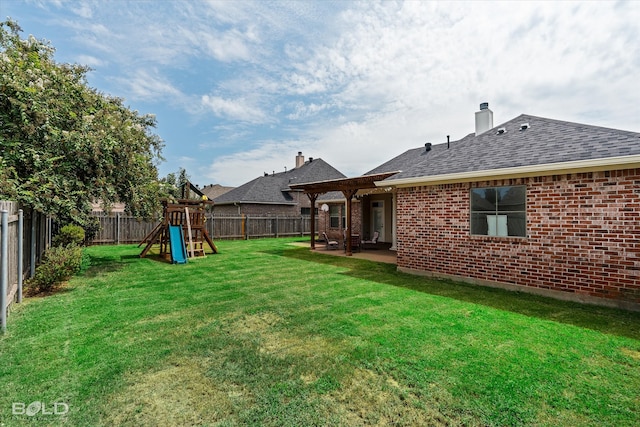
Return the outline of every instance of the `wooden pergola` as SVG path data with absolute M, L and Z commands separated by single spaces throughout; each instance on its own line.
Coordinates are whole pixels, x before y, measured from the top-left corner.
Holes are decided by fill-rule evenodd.
M 301 190 L 307 195 L 311 202 L 311 207 L 310 211 L 311 217 L 311 249 L 315 251 L 315 205 L 318 197 L 322 194 L 333 191 L 341 191 L 345 197 L 347 209 L 346 216 L 347 223 L 346 227 L 348 231 L 346 234 L 346 255 L 351 257 L 352 253 L 351 243 L 352 221 L 351 214 L 353 198 L 359 190 L 364 189 L 377 188 L 375 182 L 383 180 L 398 173 L 398 171 L 367 175 L 351 178 L 345 178 L 290 185 L 291 189 Z

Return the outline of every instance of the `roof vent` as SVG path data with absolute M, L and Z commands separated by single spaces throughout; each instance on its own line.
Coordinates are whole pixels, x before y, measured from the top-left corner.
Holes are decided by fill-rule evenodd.
M 425 143 L 425 151 L 427 152 L 431 151 L 432 144 L 430 142 L 426 142 L 428 143 Z
M 309 157 L 309 163 L 313 162 L 314 158 L 313 157 Z
M 520 125 L 520 129 L 518 130 L 523 131 L 527 129 L 530 128 L 530 124 L 528 123 L 524 123 Z
M 504 134 L 506 132 L 506 128 L 504 127 L 500 127 L 499 129 L 498 127 L 496 134 L 499 135 Z
M 487 110 L 489 106 L 489 103 L 488 102 L 484 102 L 480 104 L 480 110 Z

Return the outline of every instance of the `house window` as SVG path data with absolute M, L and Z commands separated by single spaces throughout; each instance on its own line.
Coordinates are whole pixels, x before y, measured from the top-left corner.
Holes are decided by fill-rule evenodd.
M 472 235 L 501 236 L 509 236 L 526 237 L 526 186 L 504 186 L 502 187 L 476 188 L 471 189 L 470 229 Z
M 330 228 L 340 228 L 340 220 L 341 216 L 340 207 L 339 205 L 331 205 L 330 208 L 329 212 L 330 218 Z
M 309 207 L 301 207 L 301 215 L 311 216 L 311 208 Z M 319 209 L 315 208 L 315 215 L 318 215 L 318 210 Z

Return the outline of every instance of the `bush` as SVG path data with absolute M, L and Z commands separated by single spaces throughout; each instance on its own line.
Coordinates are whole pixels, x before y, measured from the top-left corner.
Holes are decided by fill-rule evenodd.
M 85 241 L 88 242 L 92 241 L 100 230 L 101 228 L 100 222 L 97 218 L 93 217 L 88 219 L 88 220 L 84 222 L 83 227 L 85 231 Z
M 57 247 L 59 246 L 80 245 L 84 242 L 85 238 L 85 232 L 83 228 L 77 225 L 66 225 L 60 229 L 58 233 L 53 240 L 52 245 Z
M 72 244 L 68 246 L 51 247 L 45 254 L 44 260 L 36 269 L 34 278 L 29 279 L 28 285 L 33 287 L 38 292 L 44 292 L 49 291 L 59 284 L 68 279 L 80 270 L 82 262 L 82 247 Z

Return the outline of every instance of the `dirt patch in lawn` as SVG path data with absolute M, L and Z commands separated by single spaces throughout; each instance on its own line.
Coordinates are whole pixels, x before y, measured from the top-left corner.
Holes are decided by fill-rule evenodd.
M 640 351 L 635 350 L 627 348 L 622 348 L 621 351 L 623 354 L 631 358 L 636 360 L 640 360 Z
M 258 314 L 242 316 L 231 323 L 231 329 L 235 333 L 256 335 L 259 340 L 259 352 L 277 357 L 296 356 L 310 358 L 321 356 L 330 357 L 338 353 L 342 347 L 341 342 L 334 342 L 320 336 L 307 336 L 301 337 L 281 328 L 284 319 L 274 313 L 266 312 Z
M 446 416 L 426 400 L 417 396 L 393 378 L 367 369 L 357 368 L 349 372 L 347 368 L 337 385 L 320 397 L 328 411 L 338 416 L 341 420 L 340 425 L 359 426 L 442 426 L 463 425 L 464 423 Z M 266 312 L 257 314 L 236 316 L 228 319 L 231 332 L 237 334 L 246 334 L 254 336 L 259 344 L 258 352 L 277 357 L 293 356 L 298 360 L 304 360 L 305 368 L 299 378 L 304 384 L 311 385 L 324 380 L 314 368 L 314 361 L 333 359 L 342 352 L 349 351 L 350 345 L 346 342 L 331 340 L 321 336 L 306 335 L 300 336 L 285 328 L 285 320 L 274 313 Z
M 443 415 L 435 408 L 429 407 L 428 403 L 418 397 L 402 386 L 393 378 L 365 369 L 355 369 L 350 377 L 342 382 L 342 387 L 326 396 L 328 406 L 336 408 L 345 425 L 360 426 L 385 426 L 389 425 L 402 426 L 448 426 L 460 424 Z
M 131 384 L 112 398 L 107 406 L 106 414 L 102 419 L 104 425 L 121 425 L 144 426 L 171 425 L 190 426 L 201 425 L 228 419 L 240 407 L 250 404 L 251 398 L 247 392 L 238 386 L 231 384 L 217 384 L 205 375 L 208 365 L 207 360 L 184 359 L 177 361 L 161 370 L 133 376 L 127 380 Z

